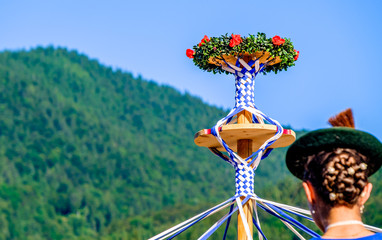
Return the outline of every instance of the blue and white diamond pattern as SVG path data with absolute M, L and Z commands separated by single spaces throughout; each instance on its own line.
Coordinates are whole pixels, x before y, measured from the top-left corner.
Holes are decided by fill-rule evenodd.
M 249 167 L 247 167 L 242 163 L 241 163 L 237 165 L 236 170 L 235 178 L 236 188 L 236 196 L 241 196 L 254 195 L 254 176 L 255 174 L 253 169 Z
M 236 101 L 236 107 L 240 106 L 247 107 L 253 107 L 255 106 L 254 101 L 254 79 L 249 77 L 243 78 L 238 77 L 240 76 L 236 76 L 236 93 L 235 97 Z

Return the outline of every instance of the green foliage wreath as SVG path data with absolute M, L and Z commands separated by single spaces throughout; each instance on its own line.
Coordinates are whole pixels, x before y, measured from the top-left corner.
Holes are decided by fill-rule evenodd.
M 209 72 L 218 73 L 229 73 L 221 68 L 221 64 L 214 60 L 220 60 L 220 63 L 228 56 L 242 57 L 248 55 L 259 53 L 266 53 L 268 57 L 264 63 L 267 64 L 263 72 L 264 73 L 274 72 L 276 73 L 283 70 L 287 70 L 287 68 L 295 65 L 295 61 L 299 58 L 299 51 L 295 50 L 292 42 L 287 38 L 283 39 L 276 35 L 272 38 L 267 38 L 264 33 L 258 33 L 257 36 L 251 35 L 247 37 L 243 37 L 233 34 L 230 36 L 227 34 L 220 37 L 210 37 L 204 36 L 200 43 L 194 46 L 193 49 L 187 49 L 186 54 L 189 58 L 193 58 L 194 64 L 201 69 Z

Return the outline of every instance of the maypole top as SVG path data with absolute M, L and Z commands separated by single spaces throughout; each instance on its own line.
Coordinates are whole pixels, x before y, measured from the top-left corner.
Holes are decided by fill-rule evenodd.
M 205 35 L 201 42 L 194 46 L 193 49 L 187 49 L 186 54 L 190 58 L 192 58 L 196 66 L 205 71 L 216 73 L 229 73 L 226 69 L 228 63 L 232 65 L 236 65 L 237 61 L 241 59 L 240 63 L 243 68 L 244 64 L 254 65 L 255 61 L 253 60 L 259 60 L 257 64 L 265 64 L 263 73 L 274 72 L 276 73 L 295 65 L 294 62 L 299 58 L 299 51 L 295 50 L 292 42 L 287 38 L 284 39 L 276 35 L 272 38 L 267 38 L 264 33 L 258 33 L 257 36 L 251 35 L 247 37 L 242 37 L 239 35 L 231 34 L 231 37 L 227 34 L 220 37 L 209 37 Z

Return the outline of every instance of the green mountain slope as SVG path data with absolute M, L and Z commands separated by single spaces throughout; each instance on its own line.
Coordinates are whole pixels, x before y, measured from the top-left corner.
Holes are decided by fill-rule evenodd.
M 193 142 L 194 133 L 203 128 L 212 127 L 216 121 L 225 115 L 226 111 L 203 103 L 200 99 L 187 94 L 182 94 L 172 88 L 134 77 L 128 73 L 106 67 L 83 55 L 65 49 L 48 47 L 16 52 L 5 51 L 0 53 L 0 229 L 0 239 L 145 239 L 187 217 L 226 199 L 234 194 L 234 172 L 229 165 L 211 154 L 207 149 L 197 147 Z M 269 158 L 262 162 L 256 176 L 256 191 L 260 196 L 304 206 L 303 195 L 297 181 L 291 179 L 284 164 L 285 148 L 273 152 Z M 266 222 L 264 228 L 280 239 L 291 239 L 289 233 L 273 222 L 268 224 L 269 217 L 265 216 Z M 195 230 L 186 232 L 181 239 L 192 239 L 215 219 L 210 219 Z M 229 236 L 236 235 L 233 228 Z

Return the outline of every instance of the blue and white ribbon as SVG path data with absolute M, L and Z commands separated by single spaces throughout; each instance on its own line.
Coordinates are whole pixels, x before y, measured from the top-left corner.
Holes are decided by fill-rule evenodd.
M 197 239 L 204 240 L 210 236 L 225 222 L 227 222 L 223 238 L 225 240 L 231 217 L 235 212 L 239 211 L 248 240 L 251 239 L 250 227 L 248 224 L 243 211 L 243 206 L 250 200 L 254 201 L 254 208 L 255 218 L 253 218 L 253 222 L 258 232 L 259 240 L 267 239 L 261 229 L 259 218 L 257 212 L 257 206 L 278 218 L 301 239 L 305 239 L 295 228 L 295 227 L 305 232 L 314 237 L 318 235 L 298 222 L 283 211 L 312 220 L 309 216 L 311 212 L 299 208 L 277 203 L 259 198 L 254 192 L 254 180 L 255 172 L 262 159 L 266 158 L 272 149 L 271 146 L 275 141 L 281 137 L 283 130 L 282 126 L 275 120 L 269 117 L 256 108 L 254 101 L 254 92 L 255 76 L 265 68 L 267 64 L 261 64 L 259 59 L 250 60 L 247 64 L 244 60 L 237 58 L 236 65 L 226 62 L 226 66 L 222 66 L 223 69 L 234 74 L 235 78 L 236 91 L 235 98 L 235 107 L 230 111 L 228 115 L 218 121 L 215 126 L 211 128 L 211 132 L 227 152 L 228 157 L 215 148 L 209 149 L 215 154 L 231 165 L 235 168 L 235 176 L 236 192 L 234 196 L 214 207 L 159 234 L 149 239 L 150 240 L 172 239 L 191 227 L 198 222 L 225 208 L 230 207 L 229 212 L 207 230 L 203 235 Z M 245 110 L 252 114 L 253 123 L 258 123 L 262 124 L 267 123 L 276 126 L 277 130 L 275 134 L 264 142 L 252 155 L 244 159 L 234 152 L 220 136 L 219 130 L 222 126 L 231 122 L 235 116 Z
M 238 57 L 236 65 L 226 62 L 227 66 L 225 70 L 229 69 L 235 76 L 235 84 L 236 88 L 235 101 L 235 107 L 231 110 L 227 116 L 219 120 L 213 128 L 211 128 L 211 133 L 216 137 L 218 141 L 226 150 L 230 159 L 229 162 L 226 158 L 222 158 L 236 168 L 237 164 L 241 163 L 253 168 L 256 169 L 266 151 L 277 139 L 281 137 L 283 130 L 282 126 L 275 120 L 269 117 L 256 108 L 254 101 L 254 87 L 256 75 L 263 70 L 267 66 L 264 64 L 260 64 L 259 59 L 251 60 L 248 64 Z M 275 134 L 261 145 L 257 151 L 248 158 L 244 159 L 237 155 L 226 143 L 220 136 L 219 129 L 224 125 L 229 123 L 235 115 L 245 110 L 252 114 L 254 123 L 261 123 L 268 122 L 268 123 L 276 126 L 277 130 Z M 240 63 L 244 67 L 240 69 Z M 256 67 L 251 68 L 250 64 Z M 216 155 L 221 156 L 215 152 Z

